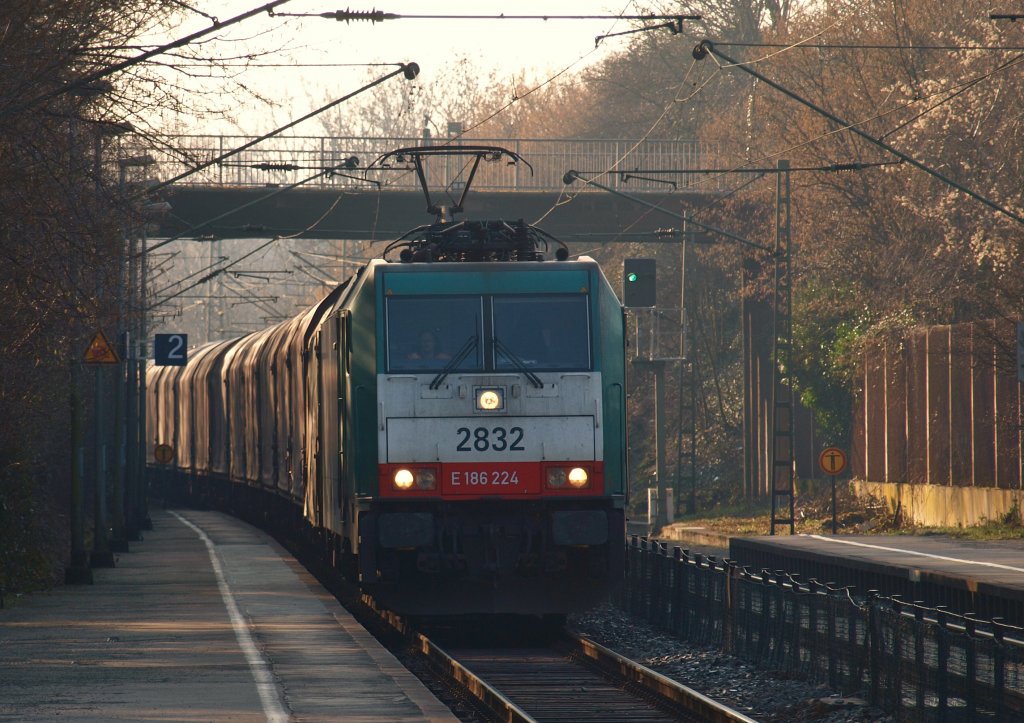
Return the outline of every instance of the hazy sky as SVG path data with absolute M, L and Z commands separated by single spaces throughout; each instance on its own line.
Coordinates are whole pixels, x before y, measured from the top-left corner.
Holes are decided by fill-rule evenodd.
M 543 79 L 573 63 L 575 71 L 625 46 L 624 38 L 609 38 L 595 51 L 596 36 L 629 29 L 627 22 L 610 19 L 588 20 L 517 20 L 419 19 L 406 17 L 381 23 L 359 22 L 348 23 L 316 17 L 299 18 L 262 14 L 226 30 L 223 37 L 242 40 L 242 44 L 217 42 L 203 46 L 204 54 L 236 54 L 243 49 L 274 49 L 274 54 L 258 59 L 259 64 L 281 64 L 285 66 L 249 68 L 239 79 L 253 90 L 299 112 L 293 114 L 281 109 L 271 113 L 251 105 L 233 132 L 262 132 L 323 103 L 324 99 L 341 96 L 363 85 L 367 76 L 366 67 L 343 67 L 348 64 L 416 62 L 421 68 L 423 83 L 445 72 L 454 60 L 465 56 L 485 71 L 493 69 L 511 78 L 525 72 L 528 78 Z M 621 2 L 611 10 L 603 0 L 561 0 L 557 2 L 528 0 L 457 3 L 434 0 L 377 0 L 378 4 L 338 3 L 326 0 L 294 0 L 276 9 L 280 13 L 322 13 L 348 8 L 354 11 L 378 10 L 403 15 L 610 15 L 638 13 L 633 3 Z M 260 0 L 232 0 L 228 2 L 191 3 L 193 7 L 223 21 L 260 5 Z M 209 20 L 191 12 L 188 18 L 170 34 L 177 38 L 209 25 Z

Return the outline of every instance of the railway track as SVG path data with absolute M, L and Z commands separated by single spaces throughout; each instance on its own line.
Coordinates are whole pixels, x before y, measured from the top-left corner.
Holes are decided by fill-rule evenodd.
M 486 719 L 511 723 L 600 721 L 604 722 L 657 723 L 671 721 L 702 721 L 716 723 L 754 723 L 752 719 L 581 636 L 566 632 L 547 646 L 529 647 L 456 647 L 445 649 L 422 633 L 411 630 L 403 620 L 384 611 L 377 611 L 386 622 L 412 640 L 415 648 L 433 671 L 464 697 L 472 698 L 477 708 Z
M 305 554 L 306 565 L 339 600 L 386 645 L 398 653 L 398 639 L 406 640 L 406 652 L 412 651 L 453 694 L 448 700 L 469 701 L 481 719 L 514 723 L 585 721 L 648 723 L 667 721 L 702 721 L 714 723 L 756 723 L 751 718 L 571 631 L 558 634 L 550 644 L 539 643 L 534 647 L 472 647 L 467 644 L 467 627 L 462 627 L 454 645 L 446 649 L 400 617 L 378 607 L 374 600 Z M 539 633 L 539 638 L 553 638 L 549 633 Z M 437 686 L 427 684 L 438 694 Z
M 523 722 L 542 721 L 623 721 L 646 723 L 669 721 L 747 721 L 751 719 L 582 637 L 567 634 L 565 638 L 545 648 L 511 649 L 456 649 L 446 652 L 422 635 L 418 635 L 421 651 L 442 674 L 463 687 L 485 707 L 494 720 Z

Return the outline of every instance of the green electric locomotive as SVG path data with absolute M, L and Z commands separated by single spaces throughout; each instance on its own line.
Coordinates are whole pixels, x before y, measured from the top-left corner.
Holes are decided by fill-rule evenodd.
M 558 616 L 596 604 L 621 582 L 624 564 L 626 483 L 623 309 L 597 263 L 585 257 L 569 261 L 563 246 L 548 259 L 549 236 L 521 221 L 455 222 L 442 219 L 405 237 L 302 315 L 257 333 L 205 346 L 182 368 L 151 368 L 149 375 L 149 440 L 175 446 L 173 486 L 189 495 L 254 511 L 278 525 L 300 526 L 325 549 L 335 564 L 390 610 L 410 615 L 513 614 Z

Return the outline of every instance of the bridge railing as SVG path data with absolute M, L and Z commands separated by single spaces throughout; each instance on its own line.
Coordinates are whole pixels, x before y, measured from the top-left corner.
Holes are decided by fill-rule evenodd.
M 180 184 L 226 186 L 281 186 L 306 181 L 306 186 L 360 189 L 374 188 L 366 179 L 379 182 L 384 189 L 418 190 L 416 174 L 394 159 L 391 169 L 364 173 L 364 169 L 383 154 L 402 147 L 453 144 L 501 146 L 518 154 L 532 167 L 500 161 L 482 163 L 473 182 L 474 190 L 558 191 L 564 188 L 563 177 L 567 170 L 576 170 L 588 177 L 604 172 L 599 182 L 629 192 L 715 192 L 723 189 L 723 175 L 691 172 L 722 166 L 719 145 L 695 140 L 642 140 L 492 139 L 480 138 L 451 140 L 440 138 L 286 136 L 271 138 L 183 179 Z M 145 152 L 155 160 L 155 172 L 162 178 L 172 178 L 254 140 L 246 136 L 175 135 L 162 137 L 159 143 L 142 148 L 126 149 L 126 153 Z M 468 168 L 463 159 L 434 157 L 427 162 L 428 181 L 432 190 L 448 189 L 456 198 L 467 179 Z M 358 169 L 345 169 L 346 159 L 358 158 Z M 572 186 L 574 192 L 588 190 L 579 181 Z

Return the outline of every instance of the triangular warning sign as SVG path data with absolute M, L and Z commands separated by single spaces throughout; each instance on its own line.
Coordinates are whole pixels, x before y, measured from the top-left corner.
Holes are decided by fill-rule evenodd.
M 116 364 L 120 362 L 120 359 L 102 331 L 101 330 L 96 332 L 85 352 L 83 360 L 85 364 Z

